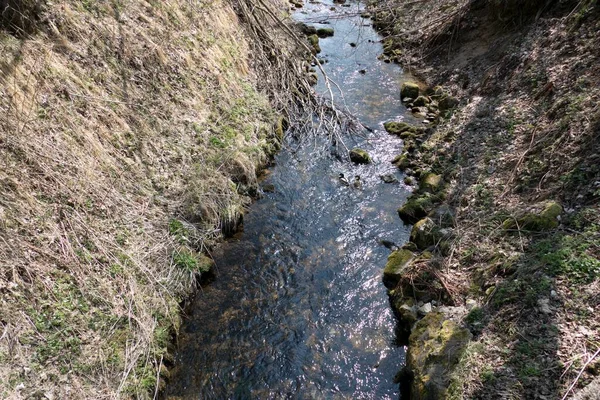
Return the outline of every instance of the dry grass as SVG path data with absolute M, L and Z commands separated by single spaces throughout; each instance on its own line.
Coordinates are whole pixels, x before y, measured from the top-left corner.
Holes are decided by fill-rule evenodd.
M 152 1 L 61 1 L 55 1 L 44 12 L 39 33 L 23 37 L 0 31 L 1 54 L 0 133 L 0 398 L 15 399 L 44 395 L 49 398 L 80 398 L 151 397 L 163 382 L 172 335 L 179 327 L 179 304 L 193 288 L 195 277 L 207 263 L 199 252 L 209 249 L 220 236 L 220 228 L 238 219 L 249 200 L 247 194 L 256 184 L 256 171 L 276 146 L 273 131 L 275 117 L 267 96 L 256 90 L 258 80 L 249 61 L 256 55 L 229 2 Z M 184 230 L 171 229 L 174 217 L 178 217 Z

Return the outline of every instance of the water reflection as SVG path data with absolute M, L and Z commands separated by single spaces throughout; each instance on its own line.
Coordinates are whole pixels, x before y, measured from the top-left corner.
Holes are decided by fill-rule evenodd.
M 402 183 L 384 184 L 379 175 L 395 171 L 389 162 L 401 150 L 401 140 L 383 133 L 382 122 L 403 116 L 398 93 L 399 67 L 375 60 L 381 49 L 377 35 L 358 15 L 341 19 L 330 19 L 332 3 L 309 4 L 297 18 L 308 21 L 328 19 L 335 32 L 334 37 L 321 40 L 322 56 L 329 61 L 323 67 L 343 90 L 346 107 L 374 130 L 359 137 L 345 137 L 348 146 L 359 145 L 369 151 L 375 162 L 360 166 L 332 158 L 325 149 L 325 138 L 314 146 L 296 146 L 290 142 L 277 157 L 267 182 L 277 189 L 257 202 L 245 219 L 243 233 L 220 248 L 214 256 L 217 264 L 217 279 L 199 293 L 182 333 L 175 374 L 169 393 L 185 398 L 218 399 L 228 398 L 393 399 L 399 396 L 398 385 L 393 383 L 393 377 L 403 362 L 404 350 L 394 344 L 394 321 L 380 273 L 389 251 L 377 243 L 381 238 L 402 242 L 408 234 L 396 215 L 396 208 L 409 195 Z M 362 190 L 340 185 L 337 176 L 341 172 L 350 177 L 360 175 L 363 181 Z M 322 78 L 317 90 L 325 91 Z

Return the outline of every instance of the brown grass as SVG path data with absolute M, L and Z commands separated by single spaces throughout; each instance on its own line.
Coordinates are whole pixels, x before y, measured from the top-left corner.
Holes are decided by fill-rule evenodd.
M 61 0 L 46 9 L 37 34 L 24 36 L 1 30 L 0 151 L 0 398 L 15 399 L 40 395 L 68 398 L 150 397 L 164 382 L 165 372 L 158 374 L 161 365 L 168 364 L 171 336 L 179 327 L 179 303 L 191 292 L 202 259 L 198 252 L 208 250 L 220 236 L 220 226 L 238 219 L 249 199 L 245 192 L 256 184 L 256 170 L 273 150 L 274 115 L 266 95 L 258 91 L 251 61 L 255 48 L 249 44 L 231 5 L 224 2 L 150 1 L 106 2 Z M 174 217 L 183 222 L 184 233 L 169 228 Z

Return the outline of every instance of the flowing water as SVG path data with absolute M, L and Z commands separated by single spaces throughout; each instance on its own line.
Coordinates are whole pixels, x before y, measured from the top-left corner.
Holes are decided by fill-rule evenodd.
M 404 78 L 399 66 L 378 61 L 382 48 L 369 20 L 360 17 L 360 5 L 354 2 L 345 7 L 325 2 L 305 5 L 294 17 L 317 27 L 333 27 L 336 35 L 320 41 L 325 70 L 343 92 L 343 100 L 334 84 L 335 99 L 374 131 L 342 138 L 348 147 L 360 146 L 371 153 L 374 163 L 360 166 L 334 158 L 326 149 L 326 136 L 300 146 L 291 139 L 277 157 L 264 184 L 273 184 L 276 190 L 256 202 L 245 217 L 243 233 L 221 246 L 215 255 L 217 279 L 199 293 L 182 330 L 174 377 L 167 393 L 187 399 L 265 398 L 348 399 L 397 399 L 400 395 L 394 376 L 404 363 L 404 348 L 396 343 L 395 322 L 380 275 L 390 251 L 378 243 L 380 239 L 405 242 L 409 233 L 395 212 L 409 194 L 400 174 L 389 161 L 401 151 L 402 141 L 384 132 L 382 124 L 390 119 L 411 121 L 399 100 L 399 85 Z M 359 174 L 363 181 L 363 189 L 344 186 L 337 180 L 340 172 L 351 178 Z M 380 178 L 381 174 L 394 173 L 400 182 L 386 185 Z M 321 76 L 316 90 L 328 93 Z

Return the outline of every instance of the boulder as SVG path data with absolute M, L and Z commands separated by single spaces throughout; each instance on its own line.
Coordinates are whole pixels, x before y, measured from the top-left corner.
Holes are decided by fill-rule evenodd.
M 406 202 L 403 206 L 398 209 L 398 213 L 403 222 L 407 224 L 413 224 L 426 216 L 433 209 L 433 204 L 431 200 L 428 196 L 423 196 L 419 197 L 411 196 Z
M 423 400 L 428 399 L 443 399 L 447 397 L 447 390 L 451 380 L 453 370 L 457 365 L 467 346 L 472 336 L 469 330 L 458 326 L 454 321 L 446 319 L 441 312 L 430 312 L 422 319 L 416 323 L 410 335 L 407 356 L 407 366 L 414 377 L 411 388 L 411 399 Z
M 440 240 L 442 239 L 443 235 L 440 231 L 440 229 L 430 218 L 426 217 L 418 221 L 413 227 L 411 231 L 410 237 L 410 241 L 416 244 L 419 249 L 424 250 L 431 246 L 437 245 Z
M 396 287 L 407 267 L 414 258 L 415 256 L 413 252 L 406 249 L 402 248 L 395 251 L 390 254 L 383 272 L 383 283 L 387 288 L 392 289 Z
M 355 148 L 350 151 L 349 155 L 352 162 L 359 164 L 367 164 L 371 162 L 371 158 L 369 154 L 364 150 L 359 148 Z
M 408 98 L 415 99 L 420 96 L 419 95 L 419 87 L 416 83 L 412 82 L 404 82 L 401 87 L 401 99 Z

